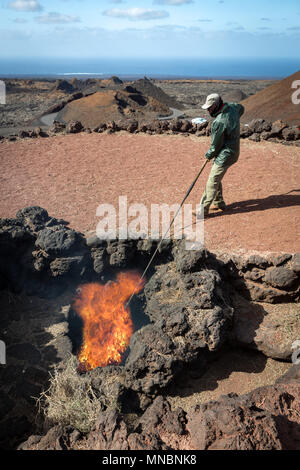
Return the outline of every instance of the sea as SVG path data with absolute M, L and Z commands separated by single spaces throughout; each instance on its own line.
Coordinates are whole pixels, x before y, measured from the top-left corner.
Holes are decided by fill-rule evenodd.
M 195 58 L 174 58 L 164 59 L 126 58 L 117 58 L 80 58 L 76 59 L 70 58 L 0 59 L 0 78 L 38 78 L 51 79 L 75 77 L 79 79 L 96 78 L 108 78 L 115 75 L 123 79 L 137 79 L 145 77 L 156 79 L 246 79 L 280 79 L 288 76 L 300 70 L 300 59 L 296 58 Z

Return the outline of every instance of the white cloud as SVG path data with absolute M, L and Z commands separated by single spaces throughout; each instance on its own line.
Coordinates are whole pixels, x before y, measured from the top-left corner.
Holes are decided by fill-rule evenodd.
M 46 14 L 35 18 L 36 22 L 40 23 L 51 24 L 62 24 L 73 23 L 77 23 L 81 21 L 79 17 L 60 14 L 56 12 L 50 12 Z
M 161 10 L 161 11 L 157 10 L 138 8 L 131 8 L 123 10 L 116 8 L 112 8 L 114 9 L 107 10 L 102 13 L 105 16 L 115 17 L 122 18 L 126 18 L 133 21 L 146 20 L 159 19 L 168 17 L 169 13 L 165 11 Z
M 188 3 L 194 3 L 194 1 L 192 0 L 155 0 L 152 2 L 161 5 L 186 5 Z
M 8 8 L 18 11 L 29 11 L 33 12 L 37 11 L 41 11 L 43 8 L 37 0 L 16 0 L 14 1 L 10 1 L 8 4 Z
M 156 4 L 173 5 L 178 6 L 180 5 L 194 3 L 194 1 L 192 0 L 154 0 L 153 3 Z

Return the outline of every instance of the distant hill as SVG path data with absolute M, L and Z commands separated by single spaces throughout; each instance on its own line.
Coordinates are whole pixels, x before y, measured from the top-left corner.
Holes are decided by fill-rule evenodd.
M 158 114 L 163 115 L 168 115 L 172 113 L 169 108 L 152 97 L 146 96 L 136 90 L 133 89 L 128 91 L 122 90 L 104 90 L 74 101 L 68 104 L 58 113 L 57 120 L 67 122 L 74 120 L 78 120 L 86 127 L 94 128 L 102 123 L 106 123 L 113 120 L 118 121 L 128 117 L 136 119 L 152 119 L 156 118 Z
M 183 109 L 184 107 L 183 105 L 167 94 L 159 87 L 153 83 L 149 79 L 145 77 L 144 79 L 139 79 L 132 83 L 132 85 L 135 89 L 139 91 L 145 95 L 150 96 L 160 102 L 170 107 L 178 109 Z
M 223 95 L 222 93 L 222 98 L 224 102 L 233 102 L 240 103 L 241 101 L 246 99 L 247 97 L 246 93 L 239 89 L 235 89 L 224 93 Z
M 261 118 L 272 121 L 280 119 L 292 125 L 300 125 L 300 105 L 293 104 L 292 99 L 292 95 L 296 90 L 291 87 L 292 83 L 297 80 L 300 80 L 300 70 L 292 75 L 258 92 L 252 96 L 242 101 L 242 103 L 245 108 L 245 113 L 242 118 L 242 122 L 245 123 L 250 121 L 255 118 Z

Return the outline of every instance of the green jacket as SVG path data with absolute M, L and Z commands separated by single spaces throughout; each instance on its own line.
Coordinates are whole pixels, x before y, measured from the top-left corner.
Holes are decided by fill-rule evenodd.
M 231 165 L 237 161 L 240 153 L 240 118 L 244 112 L 244 108 L 241 104 L 233 103 L 224 103 L 224 107 L 222 109 L 216 116 L 211 127 L 212 139 L 210 148 L 205 156 L 208 160 L 214 158 L 214 163 L 220 166 L 227 166 Z

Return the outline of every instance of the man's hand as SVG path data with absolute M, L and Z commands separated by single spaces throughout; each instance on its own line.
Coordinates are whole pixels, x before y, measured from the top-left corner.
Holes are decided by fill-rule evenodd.
M 207 152 L 205 155 L 205 157 L 207 160 L 211 160 L 213 157 L 214 156 L 209 156 L 211 155 Z

